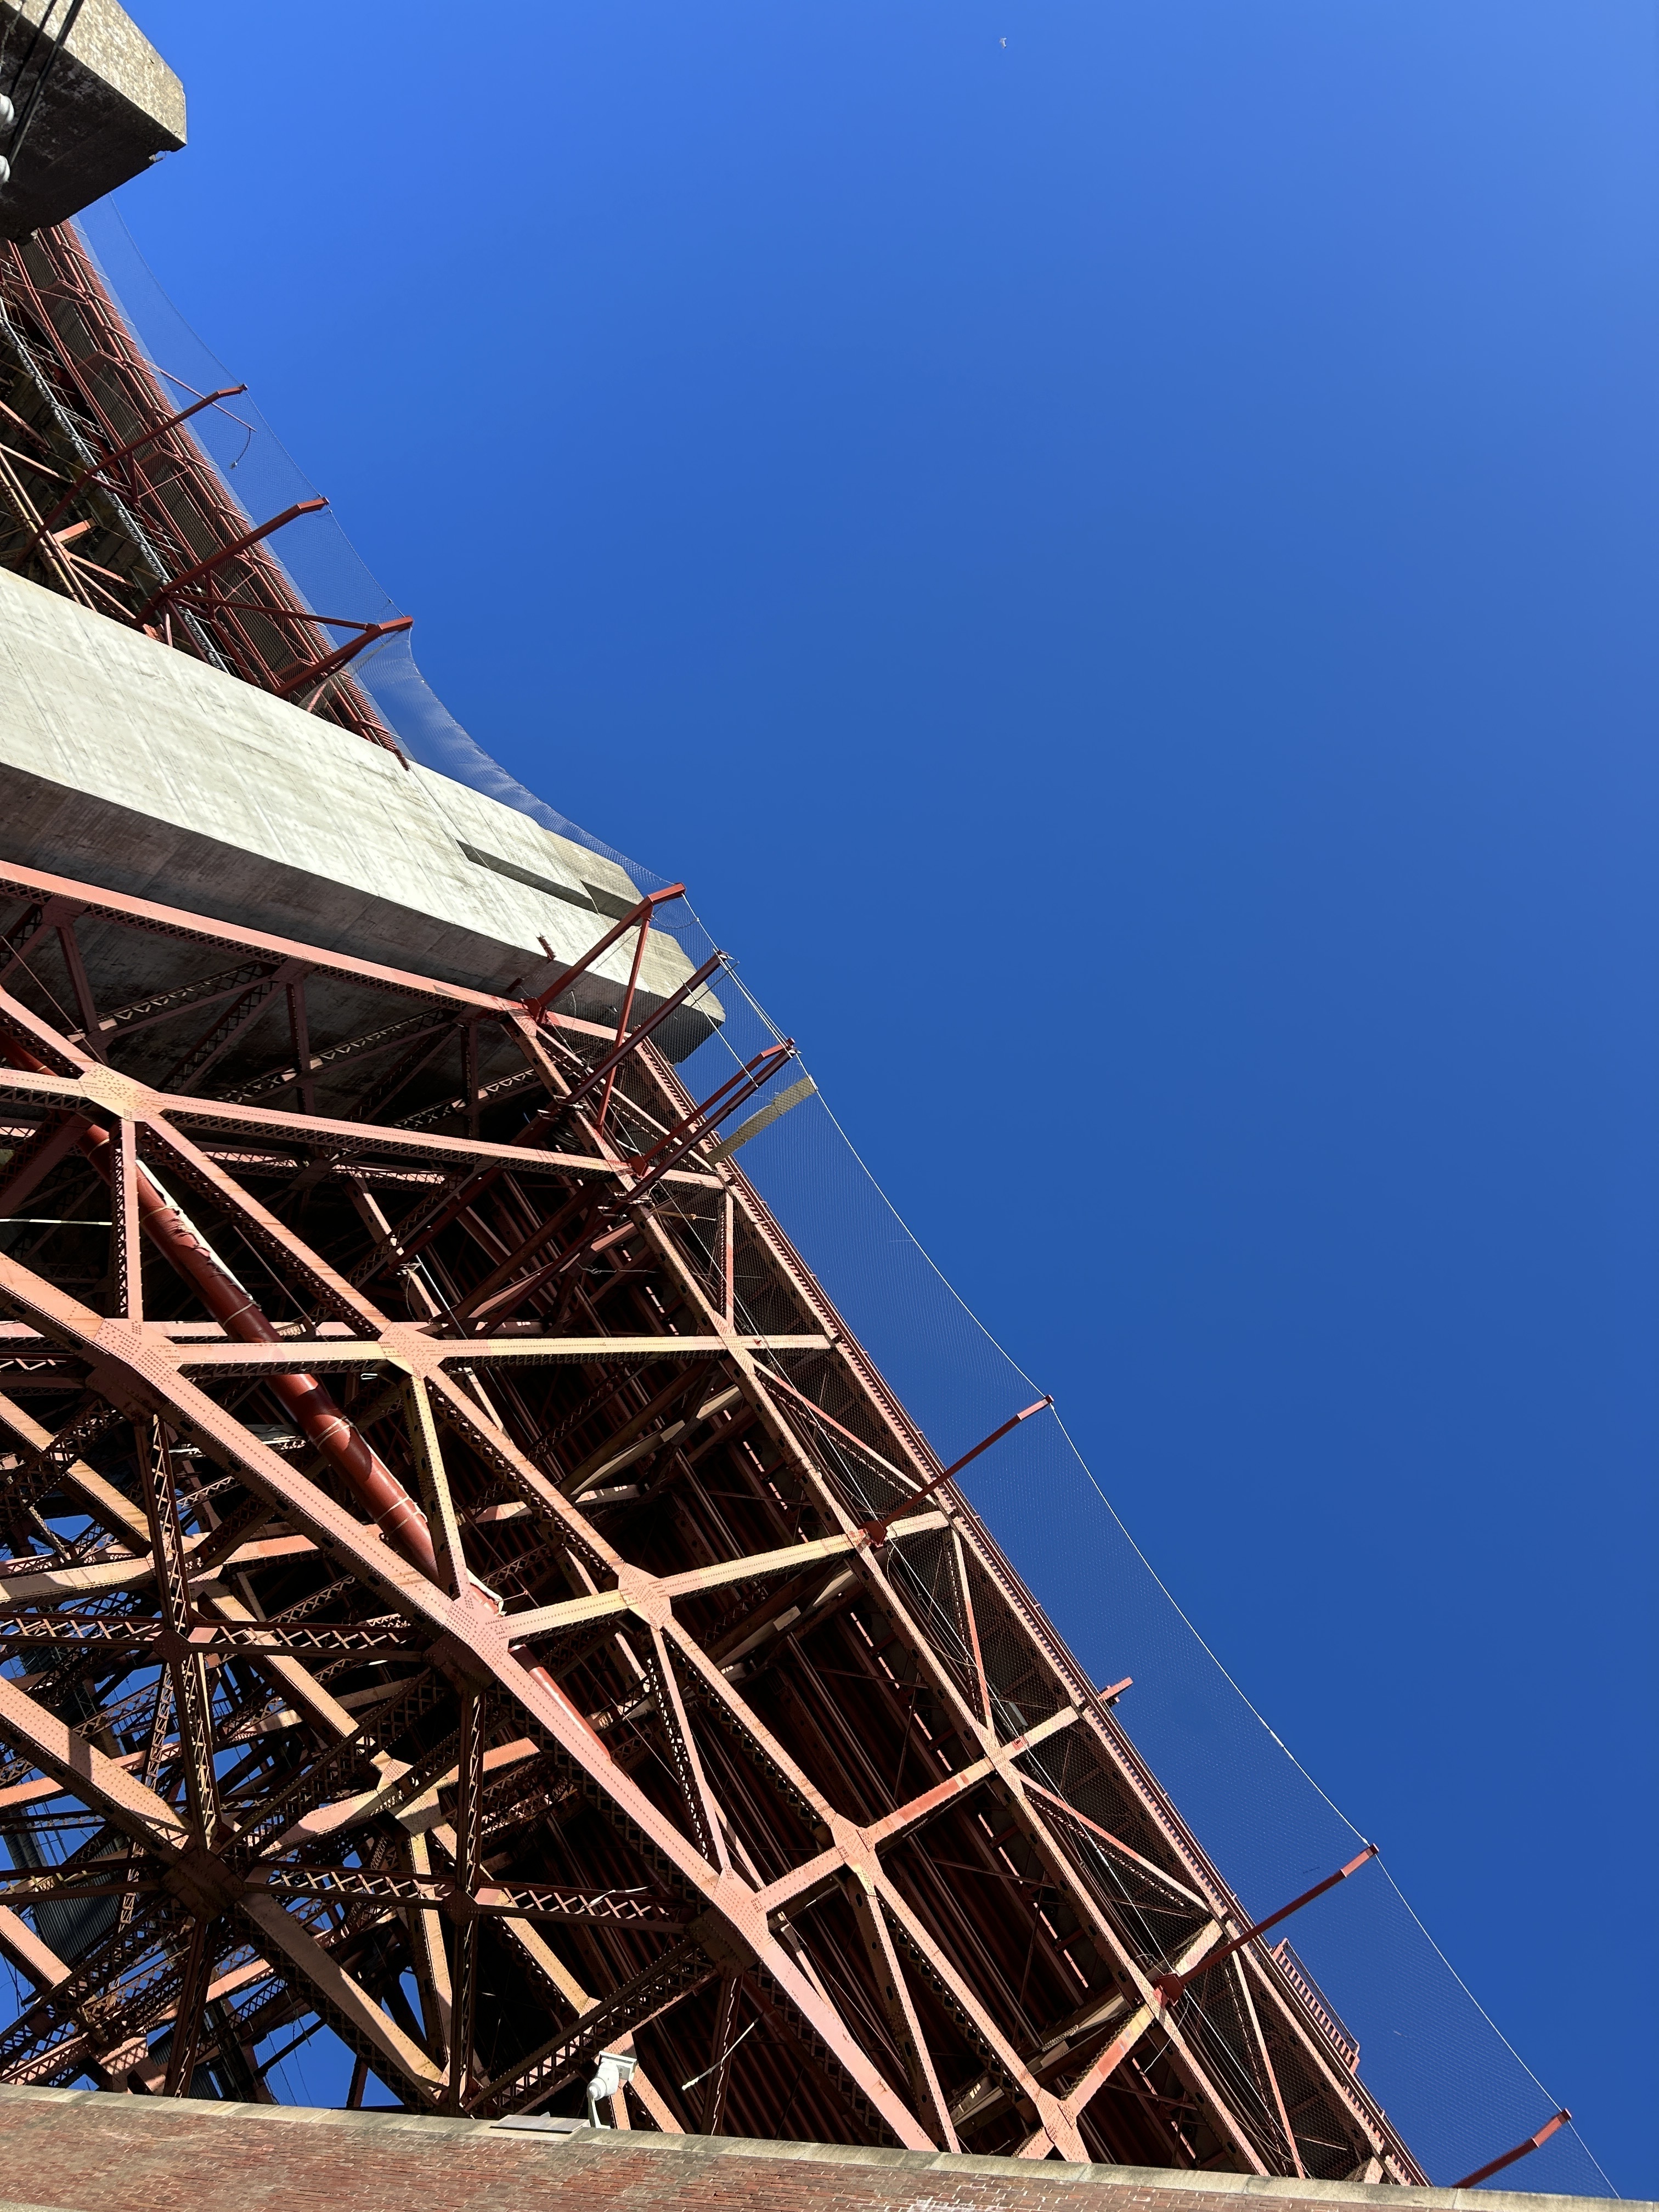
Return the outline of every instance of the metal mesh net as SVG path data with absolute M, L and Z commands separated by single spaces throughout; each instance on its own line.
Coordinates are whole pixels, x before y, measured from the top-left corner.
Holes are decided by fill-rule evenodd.
M 961 1484 L 1094 1686 L 1133 1679 L 1115 1713 L 1131 1755 L 1144 1759 L 1248 1908 L 1265 1913 L 1352 1855 L 1360 1833 L 1256 1712 L 1186 1618 L 1126 1529 L 1063 1427 L 1063 1407 L 1018 1429 Z M 1449 2181 L 1526 2136 L 1556 2103 L 1468 1993 L 1382 1866 L 1370 1868 L 1300 1915 L 1273 1965 L 1309 1997 L 1334 2048 L 1359 2070 L 1431 2175 Z M 875 1183 L 822 1094 L 813 1091 L 744 1145 L 739 1163 L 924 1433 L 945 1457 L 987 1432 L 1039 1390 L 963 1306 Z M 1031 1778 L 1075 1811 L 1060 1829 L 1084 1879 L 1133 1917 L 1147 1966 L 1175 1955 L 1200 1909 L 1159 1870 L 1134 1863 L 1137 1810 L 1067 1735 L 1030 1754 Z M 402 745 L 422 765 L 621 864 L 642 890 L 665 883 L 526 791 L 454 720 L 422 678 L 406 635 L 366 653 L 355 672 Z M 1054 1692 L 989 1576 L 974 1571 L 977 1654 L 957 1613 L 943 1531 L 900 1562 L 908 1599 L 929 1618 L 966 1692 L 981 1666 L 1005 1740 L 1023 1733 L 1054 1710 Z M 234 380 L 167 302 L 110 203 L 82 218 L 85 240 L 166 386 L 197 395 Z M 313 490 L 246 394 L 195 416 L 191 432 L 251 520 L 278 512 Z M 331 512 L 301 520 L 276 542 L 283 564 L 307 604 L 358 623 L 397 613 Z M 1248 2111 L 1281 2093 L 1292 2106 L 1304 2087 L 1291 2063 L 1274 2088 L 1258 2076 L 1241 1976 L 1233 2003 L 1189 2008 L 1206 2061 Z M 728 977 L 726 1019 L 679 1071 L 693 1098 L 705 1096 L 781 1035 L 765 1012 Z M 850 1506 L 878 1514 L 902 1492 L 848 1401 L 823 1401 L 823 1443 Z M 349 2057 L 325 2028 L 281 2061 L 275 2077 L 298 2102 L 338 2103 Z M 744 1327 L 765 1333 L 787 1313 L 774 1255 L 740 1245 L 732 1256 L 736 1308 Z M 1601 2193 L 1609 2186 L 1575 2130 L 1556 2135 L 1522 2169 L 1525 2188 Z M 720 1220 L 686 1200 L 674 1232 L 713 1280 L 725 1263 Z M 684 902 L 660 916 L 694 965 L 708 957 L 714 942 Z M 1150 1533 L 1158 1556 L 1176 1562 L 1202 1532 L 1175 1525 Z M 703 1749 L 734 1795 L 743 1779 L 708 1729 Z

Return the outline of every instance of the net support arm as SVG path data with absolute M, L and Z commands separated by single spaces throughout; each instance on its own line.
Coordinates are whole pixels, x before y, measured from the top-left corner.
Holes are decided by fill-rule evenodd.
M 1561 2128 L 1571 2121 L 1571 2112 L 1562 2107 L 1540 2130 L 1520 2144 L 1480 2167 L 1452 2185 L 1456 2190 L 1473 2188 L 1539 2148 Z
M 858 1533 L 875 1547 L 885 1541 L 890 1522 L 900 1510 L 907 1515 L 947 1481 L 1023 1422 L 1053 1405 L 1053 1395 L 1047 1395 L 1018 1413 L 917 1491 L 909 1494 L 890 1512 L 863 1522 Z
M 414 617 L 404 616 L 384 622 L 375 622 L 357 625 L 358 635 L 281 678 L 276 686 L 277 696 L 289 698 L 314 684 L 319 685 L 337 672 L 369 646 L 387 636 L 407 632 L 413 627 Z
M 1167 2004 L 1172 2004 L 1191 1982 L 1199 1978 L 1251 1942 L 1347 1878 L 1377 1854 L 1380 1847 L 1368 1843 L 1364 1850 L 1344 1866 L 1286 1905 L 1209 1954 L 1200 1963 L 1185 1972 L 1167 1973 L 1156 1978 L 1153 1984 Z
M 246 392 L 246 384 L 214 391 L 125 443 L 80 472 L 58 503 L 41 520 L 22 549 L 27 556 L 66 511 L 80 491 L 123 460 L 131 457 L 204 409 L 222 400 Z
M 550 1101 L 527 1127 L 520 1142 L 534 1142 L 534 1132 L 550 1127 L 561 1116 L 581 1104 L 613 1074 L 617 1068 L 721 968 L 726 955 L 717 950 L 674 993 L 645 1017 L 592 1071 L 567 1093 Z
M 160 606 L 179 592 L 301 516 L 320 511 L 328 506 L 327 499 L 318 497 L 298 502 L 217 550 L 160 587 L 135 618 L 136 626 L 142 628 Z
M 648 926 L 657 907 L 684 894 L 684 884 L 677 883 L 649 894 L 572 966 L 563 969 L 545 991 L 526 1002 L 529 1010 L 538 1016 L 632 929 Z

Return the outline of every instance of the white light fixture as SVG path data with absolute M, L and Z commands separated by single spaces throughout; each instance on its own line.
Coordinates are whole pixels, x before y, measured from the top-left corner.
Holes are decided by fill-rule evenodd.
M 599 2100 L 614 2097 L 631 2078 L 637 2067 L 637 2059 L 631 2054 L 602 2051 L 596 2060 L 594 2075 L 586 2086 L 587 2118 L 589 2125 L 596 2129 L 611 2124 L 599 2119 L 598 2110 Z

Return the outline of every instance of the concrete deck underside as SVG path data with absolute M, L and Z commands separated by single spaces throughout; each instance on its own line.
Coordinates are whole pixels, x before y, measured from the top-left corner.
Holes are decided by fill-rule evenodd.
M 21 117 L 28 112 L 37 80 L 42 88 L 14 174 L 0 195 L 0 239 L 19 239 L 39 227 L 63 221 L 142 172 L 157 155 L 182 149 L 185 135 L 185 96 L 177 76 L 115 0 L 83 0 L 78 11 L 59 11 L 43 0 L 0 0 L 0 33 L 6 40 L 9 88 Z M 45 19 L 45 33 L 36 44 L 35 33 Z
M 538 989 L 554 975 L 541 940 L 572 964 L 641 894 L 620 866 L 498 801 L 397 757 L 276 697 L 18 577 L 0 570 L 0 858 L 483 990 Z M 627 939 L 598 963 L 574 1009 L 600 1018 L 615 1008 L 628 976 L 633 944 Z M 653 933 L 641 975 L 642 1009 L 678 988 L 689 967 L 672 939 Z M 708 1034 L 719 1006 L 704 994 L 702 1020 L 678 1020 L 672 1042 L 678 1057 Z

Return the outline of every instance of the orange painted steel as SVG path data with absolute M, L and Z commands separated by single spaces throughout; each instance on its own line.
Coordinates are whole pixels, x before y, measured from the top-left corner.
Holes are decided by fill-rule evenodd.
M 0 862 L 0 933 L 18 955 L 0 992 L 9 1207 L 58 1221 L 0 1259 L 0 1416 L 16 1449 L 0 1474 L 0 1651 L 26 1656 L 27 1681 L 0 1677 L 9 1820 L 40 1832 L 9 1911 L 54 1911 L 58 1964 L 0 2042 L 0 2078 L 257 2097 L 270 2057 L 321 2022 L 408 2109 L 495 2115 L 578 2103 L 596 2051 L 625 2042 L 641 2064 L 624 2095 L 633 2124 L 1017 2152 L 1338 2178 L 1372 2158 L 1397 2182 L 1423 2178 L 1316 2008 L 1273 1954 L 961 1493 L 930 1449 L 646 1033 L 345 957 Z M 250 1103 L 279 1049 L 246 1024 L 188 1095 L 168 1092 L 169 1028 L 247 970 L 289 979 L 307 1038 L 375 1036 L 392 1012 L 440 1038 L 391 1123 L 362 1113 L 357 1061 L 325 1060 L 306 1111 Z M 41 981 L 47 945 L 79 967 L 78 1034 Z M 1234 1947 L 1245 1973 L 1192 1981 L 1176 2014 L 1156 1985 Z M 273 1287 L 255 1299 L 222 1255 L 251 1247 Z M 147 1506 L 131 1440 L 138 1417 L 151 1445 Z M 158 1012 L 127 1027 L 102 1009 L 139 1003 Z
M 399 750 L 388 727 L 263 540 L 276 523 L 252 529 L 188 426 L 210 397 L 182 409 L 161 384 L 70 224 L 0 246 L 0 399 L 9 427 L 0 462 L 0 562 L 116 619 L 142 626 L 182 592 L 185 610 L 167 628 L 166 641 L 282 696 L 325 661 L 327 689 L 311 710 L 392 751 Z M 71 511 L 73 540 L 59 545 L 52 531 Z M 299 501 L 283 521 L 325 502 Z M 210 605 L 191 587 L 211 585 Z M 210 396 L 222 404 L 241 386 Z
M 1451 2186 L 1460 2190 L 1474 2188 L 1528 2155 L 1549 2140 L 1563 2127 L 1571 2124 L 1572 2116 L 1569 2110 L 1562 2107 L 1531 2136 L 1503 2154 L 1492 2160 Z
M 0 1211 L 39 1218 L 0 1256 L 0 1790 L 12 1871 L 0 1871 L 0 1948 L 34 1990 L 0 2037 L 0 2081 L 259 2100 L 283 2055 L 325 2030 L 349 2052 L 352 2105 L 374 2077 L 407 2110 L 491 2117 L 580 2106 L 600 2051 L 639 2061 L 614 2113 L 634 2125 L 1341 2179 L 1362 2168 L 1402 2185 L 1426 2178 L 1354 2069 L 1354 2044 L 1260 1934 L 1112 1710 L 1057 1633 L 952 1479 L 1045 1400 L 946 1465 L 900 1404 L 714 1130 L 793 1053 L 771 1045 L 698 1103 L 657 1048 L 668 1022 L 721 967 L 717 952 L 635 1020 L 646 934 L 681 884 L 647 896 L 534 995 L 501 996 L 0 862 Z M 0 560 L 98 610 L 274 693 L 397 750 L 349 664 L 380 623 L 337 647 L 262 540 L 238 508 L 159 384 L 72 231 L 0 248 L 0 362 L 10 431 L 0 462 Z M 223 1256 L 241 1246 L 270 1281 L 256 1298 Z M 632 933 L 631 975 L 618 991 L 597 969 Z M 230 1002 L 204 1040 L 169 1025 Z M 258 1025 L 287 1002 L 280 1048 Z
M 300 1431 L 345 1479 L 377 1528 L 434 1583 L 442 1577 L 424 1513 L 346 1419 L 325 1384 L 313 1374 L 276 1372 L 268 1382 Z M 281 1344 L 284 1340 L 249 1293 L 140 1163 L 136 1169 L 136 1194 L 141 1227 L 167 1261 L 194 1289 L 206 1311 L 230 1338 L 246 1343 Z M 107 1129 L 93 1123 L 77 1133 L 74 1141 L 106 1185 L 118 1189 L 113 1141 Z M 16 1037 L 0 1034 L 0 1050 L 11 1066 L 45 1074 L 46 1065 Z

